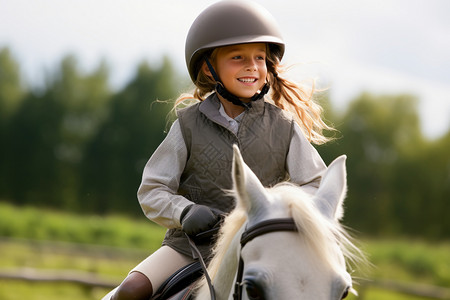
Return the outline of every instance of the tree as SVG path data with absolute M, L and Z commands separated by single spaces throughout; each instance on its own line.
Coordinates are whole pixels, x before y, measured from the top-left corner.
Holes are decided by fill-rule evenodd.
M 136 193 L 145 163 L 164 137 L 164 129 L 166 125 L 166 116 L 171 107 L 166 103 L 158 102 L 157 99 L 169 99 L 176 95 L 172 84 L 174 80 L 174 72 L 167 57 L 160 68 L 153 68 L 146 62 L 140 64 L 135 78 L 121 91 L 112 98 L 109 108 L 109 117 L 97 135 L 92 140 L 87 150 L 87 155 L 83 168 L 83 180 L 84 178 L 82 201 L 88 203 L 89 209 L 97 212 L 124 211 L 142 214 L 136 199 Z
M 0 118 L 1 122 L 8 120 L 14 113 L 20 104 L 25 92 L 20 74 L 19 65 L 12 55 L 10 50 L 8 48 L 0 49 Z
M 338 154 L 347 154 L 348 183 L 349 187 L 346 215 L 346 220 L 354 227 L 370 233 L 385 233 L 398 231 L 401 226 L 400 219 L 394 214 L 398 213 L 394 208 L 400 199 L 394 199 L 395 189 L 400 188 L 392 185 L 395 181 L 395 167 L 408 156 L 424 148 L 424 140 L 420 128 L 419 120 L 416 108 L 418 100 L 408 95 L 386 96 L 375 96 L 365 93 L 352 102 L 344 115 L 340 119 L 335 121 L 342 136 L 343 137 L 325 147 L 328 156 L 331 147 Z
M 97 126 L 106 116 L 104 110 L 106 102 L 109 98 L 109 90 L 107 84 L 107 72 L 105 64 L 101 64 L 99 68 L 87 76 L 83 75 L 78 69 L 75 57 L 69 56 L 62 60 L 60 67 L 54 78 L 47 78 L 47 86 L 40 92 L 32 91 L 28 93 L 12 118 L 7 136 L 8 176 L 9 196 L 19 203 L 31 203 L 73 209 L 78 206 L 77 196 L 79 175 L 79 163 L 83 158 L 85 145 L 96 132 Z
M 439 140 L 429 142 L 422 148 L 412 154 L 404 155 L 402 160 L 395 167 L 392 185 L 396 188 L 393 190 L 394 206 L 394 212 L 401 223 L 400 227 L 402 232 L 411 236 L 422 236 L 431 239 L 437 239 L 443 237 L 448 237 L 450 233 L 450 222 L 447 215 L 450 208 L 450 204 L 448 200 L 450 197 L 450 155 L 448 151 L 450 144 L 450 132 Z
M 6 165 L 9 159 L 6 149 L 7 145 L 7 134 L 10 120 L 23 98 L 25 92 L 19 70 L 19 65 L 12 55 L 10 50 L 8 48 L 0 49 L 0 140 L 3 144 L 0 148 L 0 197 L 5 197 L 6 195 L 8 171 Z

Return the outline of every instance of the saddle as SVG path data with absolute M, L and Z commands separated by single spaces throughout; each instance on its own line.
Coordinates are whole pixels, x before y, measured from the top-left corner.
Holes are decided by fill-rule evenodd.
M 186 300 L 190 299 L 194 283 L 204 274 L 200 261 L 196 261 L 182 268 L 177 271 L 166 280 L 159 288 L 154 295 L 150 300 Z

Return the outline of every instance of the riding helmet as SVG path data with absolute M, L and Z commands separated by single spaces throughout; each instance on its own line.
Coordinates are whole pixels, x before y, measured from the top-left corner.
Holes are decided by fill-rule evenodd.
M 217 47 L 246 43 L 269 43 L 270 51 L 274 54 L 281 60 L 284 54 L 285 46 L 279 27 L 272 15 L 264 8 L 258 4 L 250 1 L 232 1 L 226 0 L 214 4 L 205 9 L 195 20 L 191 26 L 186 38 L 185 51 L 186 64 L 192 81 L 195 82 L 203 60 L 208 51 Z

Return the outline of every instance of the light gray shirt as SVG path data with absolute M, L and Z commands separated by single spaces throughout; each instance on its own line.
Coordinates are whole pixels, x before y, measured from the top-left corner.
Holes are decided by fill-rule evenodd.
M 143 172 L 142 181 L 138 191 L 138 199 L 143 211 L 148 218 L 156 223 L 169 228 L 177 228 L 181 227 L 180 220 L 181 213 L 185 207 L 193 203 L 177 193 L 180 182 L 180 177 L 183 172 L 187 159 L 187 149 L 183 137 L 179 121 L 177 119 L 172 125 L 166 137 L 150 158 L 145 167 Z M 286 163 L 287 171 L 290 177 L 290 181 L 296 184 L 303 186 L 305 191 L 314 194 L 320 183 L 322 173 L 326 170 L 326 166 L 319 154 L 306 138 L 302 132 L 298 124 L 295 123 L 293 136 L 290 145 Z M 239 122 L 231 126 L 239 126 Z
M 242 119 L 245 112 L 245 111 L 240 114 L 234 118 L 232 118 L 226 114 L 226 113 L 222 104 L 220 104 L 219 113 L 228 121 L 229 125 L 229 127 L 228 127 L 233 133 L 237 134 L 239 127 L 239 125 Z

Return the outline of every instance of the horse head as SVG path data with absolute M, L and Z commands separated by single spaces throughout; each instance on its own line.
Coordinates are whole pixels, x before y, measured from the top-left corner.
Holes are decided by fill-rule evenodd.
M 346 237 L 338 223 L 343 214 L 343 202 L 346 192 L 346 181 L 345 156 L 339 157 L 331 164 L 323 176 L 320 187 L 315 195 L 308 195 L 296 186 L 285 184 L 269 189 L 264 188 L 257 177 L 244 162 L 238 148 L 234 146 L 235 155 L 232 174 L 237 198 L 237 205 L 245 210 L 248 216 L 247 227 L 253 226 L 266 220 L 284 218 L 293 218 L 297 224 L 298 232 L 287 231 L 267 233 L 249 242 L 241 249 L 241 255 L 244 262 L 243 281 L 246 299 L 342 299 L 351 288 L 351 278 L 347 271 L 343 252 L 340 245 Z
M 346 181 L 345 156 L 341 156 L 331 163 L 323 175 L 320 186 L 314 195 L 306 193 L 301 187 L 288 183 L 282 183 L 270 188 L 265 188 L 257 177 L 245 163 L 237 146 L 234 146 L 234 158 L 232 172 L 234 186 L 233 190 L 236 200 L 236 207 L 226 219 L 210 266 L 218 299 L 298 299 L 337 300 L 345 298 L 349 291 L 353 292 L 351 277 L 347 271 L 346 259 L 355 259 L 360 252 L 351 242 L 347 234 L 339 222 L 343 214 L 343 202 L 346 192 Z M 242 243 L 242 236 L 248 236 L 248 231 L 252 231 L 253 237 Z M 241 285 L 242 296 L 233 296 Z M 257 226 L 261 224 L 266 225 L 263 230 Z M 280 227 L 277 222 L 287 223 Z M 290 224 L 294 226 L 296 230 L 291 229 Z M 238 284 L 233 288 L 236 280 Z

